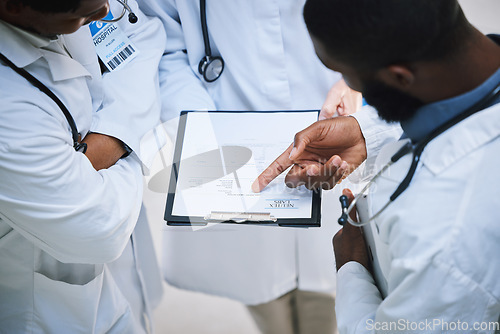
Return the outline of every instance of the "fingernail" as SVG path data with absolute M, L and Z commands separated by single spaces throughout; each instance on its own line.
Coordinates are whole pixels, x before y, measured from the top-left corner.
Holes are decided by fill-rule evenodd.
M 255 193 L 259 193 L 260 191 L 260 187 L 258 182 L 256 181 L 255 180 L 251 187 L 252 191 Z
M 345 161 L 344 160 L 339 168 L 340 169 L 344 171 L 346 171 L 348 167 L 348 163 Z
M 331 163 L 333 165 L 338 168 L 339 168 L 340 164 L 341 166 L 342 161 L 340 157 L 339 156 L 335 156 L 337 157 L 334 157 Z
M 296 157 L 294 156 L 297 150 L 295 147 L 293 147 L 289 155 L 289 159 L 292 160 Z

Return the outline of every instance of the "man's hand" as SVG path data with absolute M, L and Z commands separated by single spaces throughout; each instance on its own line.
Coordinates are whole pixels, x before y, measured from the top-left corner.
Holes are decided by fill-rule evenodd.
M 339 230 L 333 239 L 333 244 L 336 263 L 337 271 L 346 263 L 351 261 L 355 261 L 363 265 L 366 269 L 370 271 L 370 264 L 366 245 L 361 228 L 353 226 L 349 223 L 346 223 L 341 230 Z M 349 203 L 355 198 L 349 189 L 344 189 L 342 194 L 348 196 Z M 356 210 L 353 209 L 350 213 L 350 218 L 356 221 Z
M 102 134 L 96 133 L 89 133 L 82 142 L 87 143 L 87 150 L 85 154 L 96 170 L 105 169 L 110 167 L 116 163 L 126 152 L 121 141 L 116 138 Z
M 252 190 L 259 193 L 274 179 L 288 168 L 292 166 L 285 179 L 287 186 L 292 187 L 304 185 L 309 189 L 315 189 L 320 187 L 324 189 L 332 189 L 336 183 L 355 169 L 365 160 L 367 155 L 365 141 L 358 123 L 355 118 L 347 116 L 318 121 L 295 135 L 294 143 L 261 173 L 252 185 Z
M 345 82 L 342 78 L 330 89 L 328 93 L 319 115 L 319 120 L 327 119 L 336 116 L 347 116 L 359 110 L 362 105 L 362 95 L 360 92 L 352 90 Z

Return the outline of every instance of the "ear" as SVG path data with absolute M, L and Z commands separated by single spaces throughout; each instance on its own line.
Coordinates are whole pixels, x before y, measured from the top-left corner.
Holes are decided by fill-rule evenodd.
M 382 81 L 386 84 L 390 86 L 394 87 L 402 91 L 406 91 L 410 90 L 415 81 L 415 74 L 414 70 L 411 66 L 407 65 L 401 65 L 391 65 L 379 70 L 377 74 L 377 78 Z

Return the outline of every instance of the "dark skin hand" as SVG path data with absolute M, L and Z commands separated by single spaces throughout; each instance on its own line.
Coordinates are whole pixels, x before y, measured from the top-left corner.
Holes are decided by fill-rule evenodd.
M 89 133 L 82 142 L 87 143 L 87 150 L 85 154 L 92 164 L 95 169 L 99 170 L 108 168 L 115 164 L 126 152 L 123 147 L 123 143 L 119 139 L 99 133 Z
M 333 239 L 333 244 L 336 262 L 337 271 L 345 264 L 348 262 L 353 261 L 357 262 L 363 265 L 367 270 L 371 271 L 367 248 L 361 228 L 353 226 L 349 223 L 346 223 L 341 230 L 339 230 Z M 349 189 L 344 189 L 343 194 L 347 196 L 349 203 L 355 198 Z M 349 215 L 353 220 L 357 220 L 354 208 Z
M 340 116 L 335 118 L 318 121 L 295 135 L 294 143 L 263 171 L 253 183 L 252 188 L 253 192 L 260 192 L 273 180 L 291 166 L 292 167 L 286 176 L 285 181 L 288 187 L 296 187 L 304 184 L 308 189 L 331 189 L 343 178 L 356 168 L 365 160 L 367 155 L 365 141 L 358 123 L 355 118 L 347 116 Z

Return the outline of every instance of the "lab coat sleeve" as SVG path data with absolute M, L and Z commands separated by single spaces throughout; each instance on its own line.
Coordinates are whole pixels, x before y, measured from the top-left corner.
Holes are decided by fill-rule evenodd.
M 0 185 L 0 218 L 26 238 L 61 262 L 94 264 L 109 262 L 117 258 L 125 247 L 134 228 L 139 212 L 142 195 L 142 177 L 139 163 L 130 157 L 119 161 L 112 167 L 97 172 L 84 154 L 75 151 L 72 146 L 67 124 L 63 118 L 56 118 L 30 101 L 22 101 L 24 97 L 8 96 L 3 101 L 8 106 L 0 116 L 2 135 L 0 139 L 0 174 L 2 178 Z M 28 91 L 24 88 L 24 94 L 37 94 L 34 90 Z
M 367 105 L 364 106 L 357 112 L 352 115 L 358 122 L 366 142 L 367 153 L 368 159 L 376 157 L 381 148 L 386 144 L 398 140 L 402 134 L 401 126 L 397 123 L 388 123 L 379 118 L 376 109 L 371 106 Z
M 343 265 L 337 273 L 337 282 L 336 305 L 335 309 L 337 318 L 337 325 L 340 333 L 370 333 L 366 325 L 374 321 L 376 311 L 382 300 L 381 296 L 370 273 L 358 262 L 351 261 Z
M 135 1 L 128 1 L 138 19 L 137 23 L 131 25 L 126 16 L 116 24 L 132 42 L 139 52 L 135 58 L 118 70 L 104 73 L 103 77 L 104 97 L 102 106 L 94 116 L 91 131 L 106 134 L 119 139 L 129 146 L 136 153 L 138 158 L 148 167 L 156 151 L 150 151 L 152 146 L 140 141 L 160 123 L 160 92 L 158 78 L 158 66 L 165 49 L 166 37 L 163 26 L 158 18 L 150 18 L 143 14 L 139 9 Z M 113 2 L 112 5 L 122 6 L 117 2 Z M 122 10 L 118 7 L 114 12 Z
M 358 184 L 364 183 L 374 176 L 374 174 L 382 167 L 375 165 L 379 151 L 386 144 L 397 141 L 401 136 L 403 132 L 400 125 L 397 123 L 390 124 L 379 118 L 377 111 L 371 106 L 367 105 L 362 107 L 359 111 L 351 115 L 356 119 L 360 127 L 365 140 L 367 152 L 367 157 L 365 161 L 355 172 L 350 175 L 351 182 Z
M 360 264 L 352 262 L 345 265 L 338 272 L 336 307 L 337 320 L 340 333 L 406 333 L 410 332 L 427 333 L 434 333 L 453 332 L 459 328 L 469 333 L 481 332 L 481 327 L 488 323 L 484 319 L 489 316 L 491 305 L 497 304 L 497 299 L 480 286 L 471 281 L 464 273 L 457 270 L 448 262 L 443 262 L 437 258 L 429 262 L 418 263 L 414 260 L 393 261 L 391 268 L 391 274 L 388 278 L 390 290 L 388 297 L 382 301 L 370 275 Z
M 161 121 L 168 123 L 166 126 L 169 135 L 175 139 L 175 133 L 179 115 L 182 110 L 212 110 L 216 108 L 214 103 L 199 75 L 196 73 L 198 64 L 192 65 L 190 63 L 184 36 L 187 30 L 194 30 L 192 26 L 185 30 L 180 21 L 175 1 L 151 0 L 138 0 L 139 4 L 141 8 L 146 14 L 158 16 L 163 22 L 167 35 L 168 40 L 167 47 L 160 63 L 160 81 L 162 105 Z M 203 46 L 203 39 L 199 41 Z M 194 28 L 199 31 L 198 25 Z M 187 24 L 194 24 L 194 22 L 188 22 Z
M 485 288 L 485 283 L 474 278 L 474 268 L 460 268 L 455 264 L 456 258 L 472 267 L 472 263 L 461 254 L 456 255 L 452 252 L 439 252 L 431 256 L 423 255 L 402 255 L 412 243 L 412 236 L 393 230 L 390 243 L 391 265 L 387 279 L 389 289 L 388 296 L 382 300 L 371 275 L 363 266 L 356 262 L 350 262 L 340 268 L 337 277 L 337 289 L 336 308 L 339 333 L 436 333 L 463 331 L 469 333 L 492 332 L 490 324 L 489 331 L 484 328 L 490 320 L 498 318 L 498 299 L 492 291 Z M 483 254 L 488 258 L 494 257 L 495 248 L 478 253 L 481 259 Z M 403 250 L 393 245 L 404 245 Z M 471 211 L 479 205 L 468 207 Z

